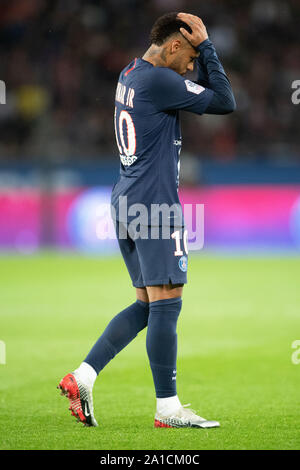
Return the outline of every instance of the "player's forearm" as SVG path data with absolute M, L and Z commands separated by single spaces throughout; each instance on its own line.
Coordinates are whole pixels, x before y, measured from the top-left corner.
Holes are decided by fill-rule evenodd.
M 235 110 L 236 106 L 235 100 L 230 82 L 218 57 L 215 49 L 212 43 L 208 39 L 199 45 L 198 48 L 200 55 L 197 61 L 198 73 L 198 83 L 214 91 L 214 95 L 205 113 L 212 114 L 224 114 L 229 113 Z

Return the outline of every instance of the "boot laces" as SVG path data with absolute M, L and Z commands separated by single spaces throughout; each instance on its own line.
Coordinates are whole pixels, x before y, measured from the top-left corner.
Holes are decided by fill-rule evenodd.
M 195 418 L 203 420 L 205 419 L 198 415 L 197 415 L 196 411 L 190 408 L 187 408 L 191 406 L 191 404 L 184 404 L 186 405 L 182 405 L 182 413 L 184 417 L 189 418 Z

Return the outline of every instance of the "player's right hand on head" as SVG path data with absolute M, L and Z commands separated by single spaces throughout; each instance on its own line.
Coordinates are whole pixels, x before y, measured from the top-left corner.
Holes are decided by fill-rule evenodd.
M 190 42 L 193 47 L 197 47 L 204 41 L 208 38 L 207 30 L 202 20 L 198 17 L 194 15 L 185 13 L 180 13 L 176 16 L 188 25 L 191 29 L 193 33 L 189 33 L 185 28 L 180 28 L 181 34 Z

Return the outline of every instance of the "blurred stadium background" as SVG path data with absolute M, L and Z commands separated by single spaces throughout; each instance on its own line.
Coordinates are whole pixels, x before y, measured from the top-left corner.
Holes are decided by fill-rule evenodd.
M 160 0 L 143 1 L 139 0 L 64 0 L 48 2 L 44 0 L 2 0 L 0 6 L 0 79 L 6 83 L 6 105 L 0 105 L 0 249 L 28 253 L 44 248 L 72 249 L 105 253 L 118 252 L 114 241 L 100 240 L 99 224 L 107 223 L 107 215 L 99 210 L 99 204 L 109 201 L 110 188 L 118 176 L 119 163 L 113 129 L 114 92 L 119 72 L 132 58 L 142 55 L 148 44 L 147 36 L 155 19 L 166 11 L 190 11 L 204 17 L 209 34 L 232 81 L 238 107 L 235 113 L 225 117 L 207 116 L 199 117 L 186 113 L 182 114 L 183 147 L 181 165 L 181 202 L 205 203 L 205 249 L 300 251 L 300 152 L 299 107 L 292 103 L 292 83 L 300 77 L 299 24 L 300 5 L 297 0 L 208 1 Z
M 299 345 L 300 265 L 300 157 L 299 106 L 292 103 L 292 83 L 300 78 L 299 26 L 300 0 L 146 0 L 0 0 L 0 79 L 6 83 L 6 104 L 0 104 L 0 345 L 6 349 L 6 362 L 0 356 L 0 448 L 12 449 L 299 449 L 299 386 L 300 350 L 294 350 Z M 181 202 L 204 204 L 204 249 L 191 258 L 188 288 L 184 297 L 184 310 L 179 328 L 178 385 L 182 403 L 190 402 L 201 415 L 220 420 L 222 426 L 215 433 L 169 432 L 163 434 L 152 428 L 155 402 L 151 372 L 146 365 L 145 330 L 104 370 L 96 384 L 94 397 L 96 416 L 101 425 L 96 432 L 85 432 L 72 421 L 65 402 L 57 396 L 56 386 L 61 377 L 78 365 L 111 318 L 134 299 L 127 272 L 114 239 L 105 239 L 111 228 L 107 208 L 112 186 L 118 177 L 119 163 L 113 128 L 114 96 L 119 72 L 132 58 L 142 55 L 148 44 L 147 36 L 155 19 L 165 12 L 182 10 L 202 16 L 232 83 L 237 101 L 237 112 L 227 116 L 201 116 L 182 113 Z

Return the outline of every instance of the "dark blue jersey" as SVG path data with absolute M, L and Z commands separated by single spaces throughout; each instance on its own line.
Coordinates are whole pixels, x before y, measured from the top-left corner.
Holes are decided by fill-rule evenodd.
M 127 196 L 126 203 L 128 209 L 135 204 L 142 204 L 147 207 L 150 224 L 151 206 L 165 204 L 169 206 L 177 205 L 180 214 L 174 214 L 175 219 L 182 216 L 178 193 L 180 160 L 179 159 L 182 141 L 179 118 L 179 110 L 184 110 L 203 115 L 215 94 L 213 89 L 206 88 L 183 77 L 169 68 L 163 67 L 157 67 L 138 57 L 121 72 L 117 86 L 115 101 L 115 111 L 114 116 L 116 139 L 120 157 L 120 179 L 114 186 L 111 201 L 116 211 L 117 220 L 125 221 L 139 214 L 134 211 L 125 214 L 124 210 L 119 210 L 119 196 Z M 226 77 L 224 70 L 220 64 L 224 75 Z

